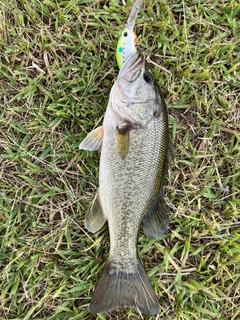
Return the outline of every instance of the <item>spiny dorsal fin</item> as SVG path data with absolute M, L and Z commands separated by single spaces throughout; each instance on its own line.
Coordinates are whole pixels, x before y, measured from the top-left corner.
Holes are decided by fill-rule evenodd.
M 85 222 L 84 220 L 85 227 L 87 230 L 93 233 L 99 230 L 103 225 L 107 219 L 108 218 L 104 215 L 99 199 L 98 195 L 97 193 L 85 216 Z
M 165 179 L 168 169 L 171 165 L 174 159 L 175 153 L 174 147 L 172 142 L 170 139 L 168 142 L 168 147 L 164 163 L 162 174 L 161 182 L 160 186 L 160 190 L 164 189 L 163 188 L 164 183 Z
M 172 163 L 174 159 L 175 155 L 175 150 L 173 144 L 173 142 L 169 139 L 168 143 L 167 158 L 168 166 L 169 168 Z
M 104 133 L 103 126 L 101 126 L 91 131 L 81 143 L 80 142 L 79 149 L 92 151 L 97 150 L 99 150 L 101 147 Z

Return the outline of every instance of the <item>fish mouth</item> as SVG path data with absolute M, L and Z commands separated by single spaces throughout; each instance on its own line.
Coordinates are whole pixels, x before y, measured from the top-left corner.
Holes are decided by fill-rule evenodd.
M 130 56 L 129 57 L 125 62 L 120 70 L 118 78 L 122 78 L 123 76 L 126 80 L 130 81 L 130 80 L 132 73 L 138 69 L 140 70 L 142 65 L 144 64 L 144 58 L 137 50 L 135 53 Z M 132 83 L 134 80 L 131 81 Z M 136 77 L 137 79 L 137 76 Z

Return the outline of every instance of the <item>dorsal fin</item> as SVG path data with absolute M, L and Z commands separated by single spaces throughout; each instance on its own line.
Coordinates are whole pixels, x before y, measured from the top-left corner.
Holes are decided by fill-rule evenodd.
M 158 196 L 153 205 L 146 216 L 143 220 L 142 222 L 145 235 L 150 239 L 155 239 L 161 236 L 165 233 L 168 228 L 169 222 L 169 216 L 168 212 L 169 212 L 167 205 L 164 199 L 163 198 L 161 191 Z
M 152 206 L 142 222 L 145 235 L 150 239 L 155 239 L 163 235 L 167 231 L 169 223 L 169 209 L 163 197 L 163 186 L 165 178 L 168 168 L 172 162 L 174 157 L 174 148 L 172 142 L 169 140 L 167 153 L 165 158 L 160 187 L 159 193 Z

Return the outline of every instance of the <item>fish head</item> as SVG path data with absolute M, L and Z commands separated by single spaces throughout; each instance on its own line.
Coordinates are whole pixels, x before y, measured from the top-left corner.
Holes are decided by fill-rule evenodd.
M 142 127 L 149 123 L 154 117 L 158 115 L 161 101 L 154 77 L 153 73 L 151 71 L 148 63 L 142 54 L 136 51 L 126 61 L 121 68 L 110 97 L 113 109 L 122 120 L 130 123 L 136 128 Z

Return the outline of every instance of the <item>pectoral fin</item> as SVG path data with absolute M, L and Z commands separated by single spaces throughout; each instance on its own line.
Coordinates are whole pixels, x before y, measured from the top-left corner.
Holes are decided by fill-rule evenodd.
M 81 143 L 79 146 L 79 149 L 92 151 L 101 149 L 102 142 L 104 133 L 103 126 L 101 126 L 91 131 Z
M 166 203 L 164 199 L 163 198 L 161 191 L 158 196 L 153 205 L 146 216 L 143 220 L 142 225 L 143 223 L 143 229 L 146 236 L 150 239 L 155 239 L 161 236 L 165 233 L 168 228 L 169 222 L 169 217 L 168 213 L 169 211 Z
M 94 199 L 92 203 L 85 216 L 85 222 L 84 220 L 85 227 L 87 230 L 93 233 L 99 230 L 103 225 L 107 219 L 107 218 L 104 214 L 97 194 Z
M 127 132 L 123 134 L 118 132 L 117 135 L 117 150 L 120 155 L 123 158 L 121 159 L 125 159 L 128 153 L 129 147 L 129 132 Z
M 119 124 L 116 129 L 116 136 L 117 150 L 118 152 L 122 158 L 123 159 L 125 159 L 128 153 L 130 141 L 130 133 L 131 127 L 130 123 L 124 121 L 120 123 Z

